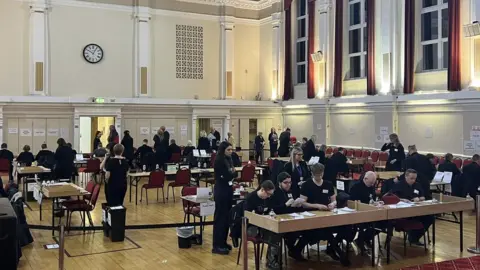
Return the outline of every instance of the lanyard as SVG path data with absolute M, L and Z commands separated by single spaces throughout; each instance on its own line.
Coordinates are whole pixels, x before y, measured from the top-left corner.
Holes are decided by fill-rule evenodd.
M 302 173 L 302 169 L 300 165 L 301 164 L 299 164 L 296 169 L 297 169 L 298 172 L 300 176 L 304 175 Z

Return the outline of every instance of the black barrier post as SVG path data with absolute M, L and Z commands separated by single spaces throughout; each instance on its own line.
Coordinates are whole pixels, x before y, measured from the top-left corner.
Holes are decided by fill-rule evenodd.
M 475 247 L 471 247 L 467 248 L 467 251 L 471 253 L 478 254 L 480 254 L 480 206 L 480 195 L 477 195 L 476 200 L 476 207 L 477 205 L 476 214 L 476 240 Z

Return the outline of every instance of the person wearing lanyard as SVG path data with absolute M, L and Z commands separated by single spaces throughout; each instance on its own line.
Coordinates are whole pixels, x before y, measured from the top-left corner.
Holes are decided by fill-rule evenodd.
M 290 162 L 286 163 L 284 168 L 287 173 L 291 175 L 292 181 L 292 192 L 299 192 L 301 185 L 307 180 L 311 178 L 311 174 L 310 173 L 307 165 L 303 159 L 303 152 L 301 148 L 294 148 L 291 153 Z
M 390 143 L 382 145 L 381 151 L 389 151 L 389 154 L 388 159 L 386 165 L 386 171 L 401 171 L 402 166 L 403 162 L 405 159 L 405 151 L 403 146 L 400 142 L 397 134 L 393 133 L 389 135 L 390 141 Z
M 129 165 L 127 160 L 122 156 L 124 150 L 124 146 L 120 144 L 116 144 L 113 148 L 114 157 L 108 157 L 104 159 L 103 164 L 101 164 L 101 168 L 103 167 L 106 172 L 105 176 L 106 182 L 105 189 L 107 197 L 107 204 L 110 206 L 116 206 L 123 205 L 124 199 L 126 193 L 127 187 L 127 173 L 129 169 Z

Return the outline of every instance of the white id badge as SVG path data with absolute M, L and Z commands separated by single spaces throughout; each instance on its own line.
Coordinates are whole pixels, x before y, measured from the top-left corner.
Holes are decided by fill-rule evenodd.
M 233 186 L 233 181 L 229 181 L 229 186 Z
M 323 194 L 328 194 L 328 190 L 324 189 L 323 190 Z
M 302 177 L 300 177 L 300 181 L 303 181 L 304 178 Z
M 395 152 L 398 152 L 398 149 L 394 149 Z
M 288 195 L 288 198 L 292 198 L 292 194 L 290 192 Z
M 414 193 L 418 195 L 419 193 L 419 191 L 415 189 L 414 192 Z

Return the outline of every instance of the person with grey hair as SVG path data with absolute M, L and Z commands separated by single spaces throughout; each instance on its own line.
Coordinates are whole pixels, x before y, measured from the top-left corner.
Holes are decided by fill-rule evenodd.
M 255 160 L 257 164 L 262 164 L 263 162 L 263 157 L 264 147 L 265 141 L 263 137 L 263 133 L 262 132 L 258 132 L 258 134 L 255 138 L 254 144 L 255 152 Z
M 433 179 L 435 175 L 435 171 L 433 169 L 429 160 L 425 155 L 418 153 L 415 145 L 408 145 L 408 158 L 404 160 L 403 169 L 405 171 L 411 168 L 417 172 L 417 182 L 421 185 L 427 199 L 431 199 L 432 198 L 430 190 L 430 184 Z
M 292 192 L 299 192 L 301 184 L 312 176 L 306 163 L 303 159 L 303 152 L 301 148 L 293 148 L 291 152 L 291 156 L 289 162 L 285 164 L 285 172 L 291 175 L 292 181 Z

